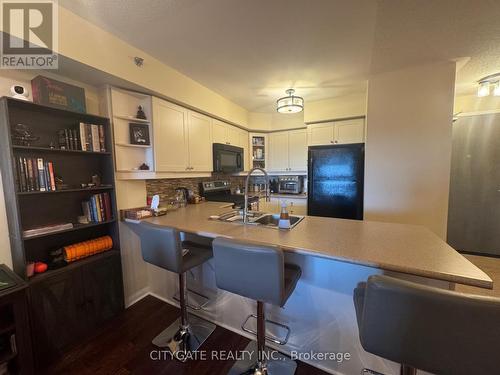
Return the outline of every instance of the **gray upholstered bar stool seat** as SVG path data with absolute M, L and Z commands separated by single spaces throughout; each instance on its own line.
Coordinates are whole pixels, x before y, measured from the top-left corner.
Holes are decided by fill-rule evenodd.
M 175 357 L 181 360 L 186 357 L 187 352 L 197 350 L 201 345 L 215 329 L 215 325 L 209 322 L 187 313 L 187 299 L 186 272 L 210 259 L 212 255 L 212 247 L 207 247 L 188 242 L 182 242 L 179 232 L 173 228 L 159 226 L 145 222 L 139 223 L 142 257 L 146 262 L 175 273 L 179 274 L 179 288 L 181 315 L 179 319 L 153 339 L 153 344 L 160 347 L 167 347 L 174 353 L 179 354 Z
M 441 375 L 499 374 L 500 370 L 499 348 L 500 344 L 500 299 L 490 297 L 471 295 L 422 285 L 384 276 L 377 275 L 369 278 L 367 282 L 357 287 L 354 292 L 354 302 L 357 316 L 361 344 L 366 351 L 401 364 L 401 374 L 415 374 L 417 369 Z
M 246 358 L 236 363 L 228 374 L 294 374 L 296 367 L 296 363 L 282 354 L 278 360 L 270 360 L 266 354 L 268 350 L 265 346 L 265 327 L 264 302 L 283 307 L 293 291 L 301 275 L 301 269 L 297 266 L 284 263 L 284 256 L 282 250 L 275 246 L 256 245 L 245 242 L 223 238 L 216 238 L 213 242 L 214 259 L 216 279 L 216 283 L 219 288 L 257 301 L 257 342 L 252 341 L 245 350 L 254 354 L 252 358 Z

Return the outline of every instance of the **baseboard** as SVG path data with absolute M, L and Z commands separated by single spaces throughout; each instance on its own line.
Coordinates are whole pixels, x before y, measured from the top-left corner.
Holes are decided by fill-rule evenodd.
M 145 297 L 150 294 L 150 289 L 149 287 L 145 287 L 134 293 L 126 298 L 125 304 L 125 308 L 127 308 L 133 305 L 137 302 Z

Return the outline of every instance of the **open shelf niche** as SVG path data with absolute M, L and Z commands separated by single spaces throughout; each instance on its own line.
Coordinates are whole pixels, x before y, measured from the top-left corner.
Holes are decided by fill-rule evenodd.
M 110 99 L 111 97 L 109 112 L 112 119 L 113 127 L 115 162 L 115 166 L 116 172 L 135 173 L 143 173 L 154 172 L 153 132 L 152 119 L 152 101 L 151 96 L 110 86 Z M 149 145 L 139 145 L 131 143 L 130 126 L 131 123 L 140 124 L 149 127 Z M 146 115 L 146 119 L 137 118 L 137 112 L 140 105 Z M 149 166 L 149 170 L 140 170 L 139 167 L 144 163 Z

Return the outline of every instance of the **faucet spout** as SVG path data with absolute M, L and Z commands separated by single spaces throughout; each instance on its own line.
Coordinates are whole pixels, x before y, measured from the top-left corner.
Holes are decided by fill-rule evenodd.
M 265 176 L 266 180 L 265 189 L 265 194 L 266 202 L 270 202 L 269 181 L 269 176 L 267 172 L 262 168 L 258 167 L 254 167 L 256 168 L 251 169 L 248 174 L 246 178 L 245 187 L 244 201 L 243 216 L 243 222 L 244 224 L 248 223 L 248 204 L 249 184 L 250 178 L 254 171 L 261 171 Z

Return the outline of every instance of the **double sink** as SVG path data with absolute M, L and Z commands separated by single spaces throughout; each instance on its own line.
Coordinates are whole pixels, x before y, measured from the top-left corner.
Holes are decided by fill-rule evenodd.
M 257 211 L 249 211 L 247 215 L 248 215 L 248 225 L 258 225 L 266 227 L 271 228 L 277 229 L 278 227 L 280 216 L 279 214 L 274 214 Z M 215 220 L 226 222 L 231 222 L 236 223 L 243 224 L 243 210 L 233 210 L 219 215 L 211 216 L 210 219 Z M 294 215 L 289 215 L 291 227 L 290 225 L 290 229 L 292 229 L 297 225 L 304 219 L 304 216 Z

